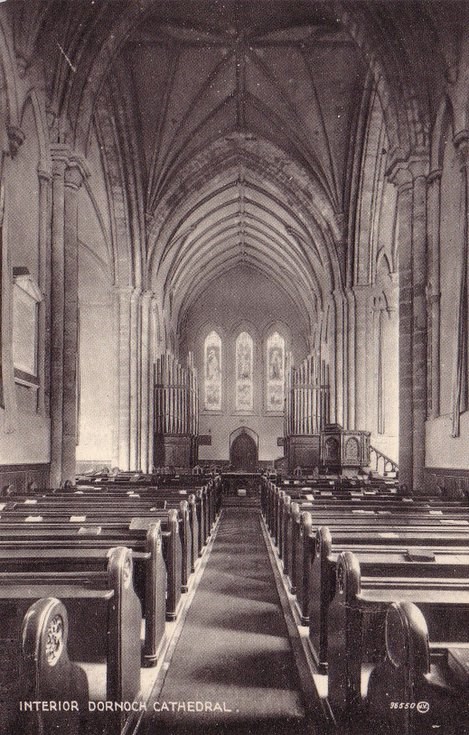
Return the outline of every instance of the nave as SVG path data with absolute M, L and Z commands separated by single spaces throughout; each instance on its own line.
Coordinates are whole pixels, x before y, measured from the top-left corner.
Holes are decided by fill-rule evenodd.
M 305 709 L 311 710 L 311 702 L 305 703 L 270 559 L 261 527 L 261 517 L 258 509 L 229 507 L 223 511 L 211 553 L 192 602 L 163 683 L 151 696 L 138 735 L 186 735 L 198 733 L 206 735 L 247 735 L 254 732 L 263 735 L 301 735 L 314 732 Z M 187 712 L 187 706 L 194 708 L 194 700 L 206 707 L 214 707 L 215 711 Z M 230 711 L 217 712 L 219 708 Z

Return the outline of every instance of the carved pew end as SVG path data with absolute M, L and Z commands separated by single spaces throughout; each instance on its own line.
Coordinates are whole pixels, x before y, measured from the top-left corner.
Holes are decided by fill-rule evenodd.
M 70 661 L 67 648 L 68 636 L 68 619 L 66 607 L 56 598 L 50 597 L 40 599 L 29 608 L 23 620 L 21 635 L 22 643 L 22 672 L 23 686 L 19 708 L 22 728 L 22 732 L 53 732 L 63 730 L 74 734 L 80 731 L 89 695 L 86 673 L 78 666 Z M 58 711 L 43 711 L 41 707 L 36 711 L 28 711 L 28 703 L 37 701 L 44 703 L 52 702 Z

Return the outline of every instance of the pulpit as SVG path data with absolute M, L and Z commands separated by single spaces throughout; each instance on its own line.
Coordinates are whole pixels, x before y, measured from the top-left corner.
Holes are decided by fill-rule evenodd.
M 335 471 L 339 472 L 344 469 L 358 469 L 369 466 L 370 460 L 370 432 L 358 430 L 344 430 L 340 424 L 327 424 L 321 434 L 320 442 L 321 448 L 321 465 Z

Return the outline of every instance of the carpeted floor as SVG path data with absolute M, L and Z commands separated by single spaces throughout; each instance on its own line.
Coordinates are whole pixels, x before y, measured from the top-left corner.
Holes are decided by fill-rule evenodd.
M 224 512 L 213 548 L 181 633 L 162 689 L 157 698 L 150 701 L 139 731 L 143 735 L 302 735 L 311 732 L 306 721 L 296 670 L 271 566 L 261 529 L 259 512 L 255 509 L 227 508 Z

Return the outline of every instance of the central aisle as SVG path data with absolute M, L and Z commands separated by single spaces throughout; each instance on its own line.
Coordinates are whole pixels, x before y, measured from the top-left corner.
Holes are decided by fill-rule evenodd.
M 245 735 L 249 733 L 266 735 L 303 734 L 308 732 L 296 669 L 272 569 L 262 531 L 259 510 L 229 507 L 225 508 L 210 556 L 175 649 L 162 690 L 155 699 L 150 700 L 141 728 L 142 735 L 213 735 Z

